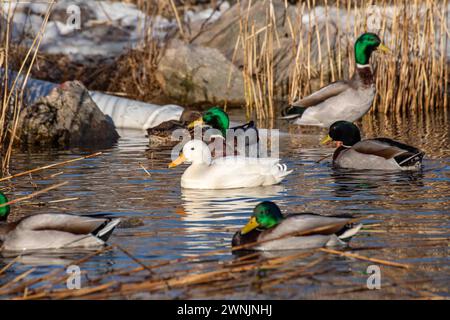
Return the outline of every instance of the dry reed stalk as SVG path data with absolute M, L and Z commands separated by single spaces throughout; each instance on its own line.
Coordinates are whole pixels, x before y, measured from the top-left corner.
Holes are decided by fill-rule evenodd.
M 251 7 L 253 6 L 252 0 L 249 0 L 244 14 L 240 13 L 240 31 L 238 39 L 241 39 L 241 45 L 244 55 L 243 66 L 244 91 L 246 103 L 246 115 L 248 119 L 254 116 L 258 119 L 273 119 L 275 115 L 274 99 L 275 93 L 275 83 L 274 64 L 273 65 L 275 41 L 280 47 L 280 42 L 276 25 L 277 25 L 276 17 L 274 7 L 272 1 L 266 1 L 265 19 L 266 23 L 265 27 L 256 30 L 254 22 L 250 20 Z
M 363 256 L 360 255 L 347 252 L 344 252 L 327 248 L 320 248 L 319 251 L 322 251 L 328 253 L 344 256 L 361 260 L 374 262 L 383 265 L 395 267 L 408 269 L 411 268 L 411 265 L 394 262 L 376 258 L 372 258 Z
M 16 283 L 25 278 L 30 274 L 36 270 L 36 268 L 31 268 L 18 275 L 10 281 L 7 283 L 1 286 L 0 287 L 0 292 L 4 290 L 8 287 L 15 283 Z
M 85 156 L 81 157 L 73 159 L 72 159 L 57 163 L 36 168 L 5 177 L 1 178 L 0 182 L 3 181 L 8 180 L 33 173 L 36 172 L 64 165 L 78 161 L 94 157 L 103 154 L 102 152 L 98 152 Z
M 21 258 L 20 254 L 19 256 L 16 257 L 5 266 L 1 269 L 0 270 L 0 275 L 4 273 L 5 272 Z
M 5 206 L 17 203 L 21 201 L 30 199 L 36 196 L 41 194 L 68 184 L 70 182 L 66 181 L 58 184 L 56 184 L 38 191 L 23 197 L 17 198 L 13 200 L 0 204 L 0 208 Z
M 139 163 L 139 165 L 144 171 L 148 176 L 151 176 L 150 172 L 148 171 L 142 163 Z
M 185 35 L 183 26 L 180 18 L 178 12 L 178 10 L 173 0 L 169 0 L 172 9 L 178 26 L 180 34 L 184 40 L 185 38 L 186 40 L 186 35 Z
M 9 91 L 8 70 L 8 53 L 6 55 L 4 71 L 5 70 L 4 78 L 3 101 L 0 122 L 1 126 L 0 131 L 0 142 L 2 157 L 2 168 L 3 174 L 8 168 L 12 153 L 12 150 L 17 130 L 20 112 L 22 107 L 24 90 L 30 74 L 33 65 L 36 59 L 39 48 L 54 4 L 54 0 L 49 0 L 47 9 L 41 26 L 30 47 L 13 82 L 13 84 Z M 7 20 L 7 26 L 5 38 L 5 45 L 7 48 L 7 53 L 9 52 L 9 35 L 10 23 L 12 22 L 11 7 L 10 5 Z M 14 107 L 12 111 L 13 115 L 11 120 L 7 119 L 8 112 L 10 109 L 10 100 L 13 94 L 15 95 Z M 21 79 L 21 74 L 26 64 L 28 64 L 28 68 L 23 79 Z M 16 88 L 19 78 L 22 82 L 21 88 Z M 7 133 L 11 133 L 9 139 L 7 137 Z M 3 150 L 7 145 L 6 152 Z M 12 129 L 9 128 L 12 124 Z M 27 59 L 31 56 L 30 60 Z
M 141 261 L 133 255 L 127 250 L 125 249 L 121 246 L 117 244 L 113 245 L 116 247 L 125 254 L 131 259 L 142 267 L 146 270 L 149 271 L 150 275 L 152 275 L 154 274 L 152 270 L 149 268 Z
M 37 278 L 29 280 L 23 283 L 19 284 L 20 285 L 9 290 L 8 289 L 1 287 L 4 291 L 0 291 L 0 294 L 5 295 L 9 295 L 14 292 L 20 291 L 25 288 L 33 284 L 38 283 L 43 283 L 48 280 L 50 283 L 44 286 L 31 290 L 28 289 L 27 299 L 36 299 L 45 297 L 48 293 L 47 291 L 51 289 L 54 285 L 66 280 L 70 275 L 65 274 L 65 270 L 66 270 L 68 266 L 67 264 L 66 268 L 55 270 L 49 273 Z M 111 250 L 111 247 L 105 247 L 101 249 L 89 254 L 82 258 L 69 264 L 80 265 L 87 261 L 91 258 L 97 255 L 106 251 Z M 8 283 L 8 287 L 13 283 L 14 279 Z M 65 275 L 59 276 L 62 272 Z M 24 298 L 20 297 L 19 299 Z

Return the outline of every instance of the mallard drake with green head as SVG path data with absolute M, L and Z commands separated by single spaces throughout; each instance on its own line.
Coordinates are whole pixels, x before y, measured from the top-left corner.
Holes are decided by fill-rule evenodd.
M 284 250 L 305 249 L 330 246 L 346 245 L 349 240 L 359 231 L 363 224 L 352 223 L 355 219 L 344 217 L 322 216 L 310 213 L 304 213 L 283 215 L 277 205 L 270 201 L 265 201 L 258 204 L 255 208 L 249 222 L 239 231 L 234 234 L 232 241 L 232 247 L 247 245 L 257 242 L 262 242 L 251 247 L 252 250 Z
M 185 109 L 182 113 L 179 120 L 172 120 L 166 121 L 162 123 L 155 127 L 147 129 L 147 133 L 149 140 L 149 146 L 155 146 L 176 144 L 178 142 L 172 140 L 172 134 L 174 130 L 181 129 L 187 129 L 188 125 L 203 115 L 199 111 L 187 110 Z
M 15 251 L 38 250 L 51 249 L 99 247 L 105 245 L 107 240 L 110 236 L 115 228 L 119 223 L 121 219 L 115 219 L 73 215 L 69 214 L 38 214 L 26 217 L 16 222 L 7 223 L 6 220 L 10 212 L 10 205 L 0 207 L 0 251 Z M 0 205 L 8 202 L 5 195 L 0 192 Z
M 229 128 L 230 122 L 228 114 L 222 109 L 218 107 L 212 107 L 203 113 L 202 116 L 197 119 L 188 126 L 190 128 L 197 126 L 202 126 L 206 125 L 219 131 L 221 135 L 212 135 L 211 138 L 217 139 L 215 138 L 223 139 L 223 150 L 226 150 L 225 155 L 229 156 L 232 155 L 242 155 L 244 156 L 248 154 L 254 156 L 258 155 L 259 132 L 253 120 L 243 125 Z M 226 142 L 227 136 L 231 131 L 234 136 L 234 143 Z M 239 141 L 240 137 L 244 139 L 243 150 L 240 150 Z
M 310 95 L 294 102 L 292 105 L 282 110 L 282 119 L 295 119 L 294 124 L 328 127 L 337 120 L 346 120 L 352 122 L 356 121 L 361 118 L 367 113 L 371 106 L 375 95 L 375 81 L 371 66 L 369 62 L 372 52 L 376 50 L 384 52 L 389 52 L 388 48 L 383 45 L 379 37 L 373 33 L 364 33 L 355 41 L 354 50 L 356 65 L 356 70 L 350 80 L 342 80 L 334 82 L 324 87 Z
M 388 138 L 376 138 L 361 140 L 360 130 L 357 126 L 350 122 L 346 121 L 337 121 L 331 125 L 328 136 L 323 139 L 322 144 L 332 141 L 336 141 L 338 148 L 334 151 L 333 158 L 333 164 L 338 167 L 344 168 L 357 169 L 389 170 L 418 170 L 421 166 L 424 152 L 416 148 L 396 141 Z

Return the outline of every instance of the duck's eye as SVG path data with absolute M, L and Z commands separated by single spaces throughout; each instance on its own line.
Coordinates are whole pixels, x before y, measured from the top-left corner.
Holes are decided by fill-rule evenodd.
M 194 148 L 194 147 L 192 147 L 191 149 L 193 152 Z

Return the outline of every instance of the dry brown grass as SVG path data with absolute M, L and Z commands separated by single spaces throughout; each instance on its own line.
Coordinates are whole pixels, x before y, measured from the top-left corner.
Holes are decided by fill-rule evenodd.
M 7 6 L 7 13 L 0 12 L 0 16 L 7 16 L 4 20 L 0 20 L 0 43 L 2 49 L 0 51 L 0 69 L 4 70 L 1 77 L 1 95 L 2 99 L 0 107 L 0 151 L 2 170 L 3 174 L 8 171 L 14 142 L 17 137 L 16 133 L 18 125 L 20 111 L 23 106 L 23 102 L 24 88 L 30 76 L 31 69 L 36 59 L 46 26 L 50 16 L 54 1 L 48 1 L 48 6 L 40 29 L 29 48 L 25 49 L 23 57 L 21 59 L 20 65 L 16 70 L 18 75 L 9 74 L 10 61 L 18 58 L 11 55 L 10 49 L 14 47 L 11 41 L 11 27 L 14 15 L 13 6 Z M 3 10 L 3 0 L 1 10 Z
M 368 2 L 356 1 L 320 1 L 327 15 L 333 9 L 341 10 L 344 14 L 337 18 L 349 21 L 346 17 L 354 14 L 356 22 L 353 27 L 348 23 L 344 29 L 327 20 L 324 24 L 319 22 L 315 15 L 318 2 L 311 0 L 297 3 L 296 21 L 286 14 L 286 22 L 292 44 L 292 62 L 287 91 L 282 83 L 274 83 L 276 76 L 273 66 L 273 59 L 276 48 L 273 40 L 278 34 L 277 25 L 272 14 L 272 1 L 264 1 L 267 9 L 266 26 L 257 30 L 249 17 L 250 7 L 257 2 L 249 0 L 247 7 L 241 11 L 240 20 L 241 28 L 239 37 L 240 47 L 244 54 L 244 72 L 247 114 L 254 114 L 257 118 L 274 117 L 274 98 L 280 96 L 290 102 L 296 98 L 308 95 L 318 88 L 311 85 L 318 82 L 322 86 L 335 80 L 350 78 L 354 70 L 353 41 L 331 41 L 333 36 L 330 30 L 336 29 L 336 38 L 354 38 L 369 30 L 368 23 L 373 16 L 373 11 L 369 11 L 369 5 L 377 5 L 381 13 L 380 27 L 377 33 L 385 39 L 392 52 L 389 56 L 374 56 L 371 63 L 377 68 L 376 97 L 371 112 L 394 113 L 413 113 L 447 109 L 448 99 L 446 90 L 448 81 L 447 44 L 446 39 L 449 35 L 446 24 L 446 16 L 447 0 L 435 1 L 376 0 Z M 299 17 L 311 12 L 309 25 L 301 23 Z M 315 66 L 311 61 L 315 59 L 319 62 Z M 289 4 L 285 1 L 286 9 Z

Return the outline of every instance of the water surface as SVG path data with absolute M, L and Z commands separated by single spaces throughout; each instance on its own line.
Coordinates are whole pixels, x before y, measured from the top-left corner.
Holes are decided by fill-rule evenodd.
M 233 233 L 245 224 L 254 206 L 262 200 L 275 201 L 285 213 L 308 211 L 326 215 L 350 214 L 360 218 L 368 227 L 351 240 L 349 251 L 358 254 L 413 265 L 412 269 L 401 269 L 381 265 L 382 279 L 380 290 L 367 290 L 367 267 L 374 263 L 318 252 L 303 259 L 295 259 L 285 267 L 266 271 L 268 279 L 276 278 L 319 257 L 317 273 L 307 276 L 291 276 L 271 288 L 255 287 L 256 278 L 239 290 L 216 290 L 212 292 L 189 287 L 150 293 L 131 294 L 128 298 L 327 298 L 430 298 L 449 297 L 450 269 L 449 265 L 450 213 L 450 120 L 448 116 L 436 115 L 424 117 L 395 118 L 367 116 L 360 126 L 365 137 L 382 136 L 391 137 L 423 149 L 427 154 L 422 172 L 389 172 L 336 170 L 331 167 L 329 159 L 317 161 L 332 152 L 331 148 L 318 145 L 324 131 L 305 128 L 288 127 L 282 122 L 273 125 L 286 133 L 281 140 L 281 158 L 294 172 L 280 185 L 248 189 L 201 191 L 197 190 L 182 190 L 179 184 L 181 175 L 186 166 L 167 169 L 170 158 L 170 150 L 148 150 L 146 138 L 139 132 L 120 132 L 122 137 L 116 147 L 104 151 L 103 155 L 1 184 L 9 198 L 16 198 L 53 184 L 69 181 L 68 185 L 12 208 L 18 215 L 25 215 L 40 212 L 55 213 L 106 214 L 122 218 L 127 222 L 112 235 L 110 243 L 119 245 L 141 262 L 149 265 L 159 262 L 200 255 L 222 249 L 224 250 L 206 259 L 178 266 L 194 273 L 212 263 L 232 261 L 240 257 L 231 253 L 230 244 Z M 28 278 L 39 277 L 53 270 L 57 270 L 84 256 L 85 252 L 23 256 L 0 277 L 0 287 L 22 273 L 34 267 Z M 86 274 L 81 282 L 101 276 L 110 281 L 107 275 L 119 269 L 135 268 L 139 264 L 121 250 L 115 248 L 90 259 L 80 267 Z M 11 173 L 78 157 L 96 150 L 76 150 L 15 153 Z M 144 273 L 138 273 L 128 278 L 115 275 L 110 278 L 120 282 L 136 281 L 149 275 Z M 0 271 L 13 257 L 0 258 Z M 49 203 L 56 199 L 79 198 L 75 200 Z M 243 120 L 241 114 L 235 113 L 232 119 Z M 150 177 L 141 169 L 141 164 L 151 173 Z M 19 292 L 4 298 L 24 294 Z

